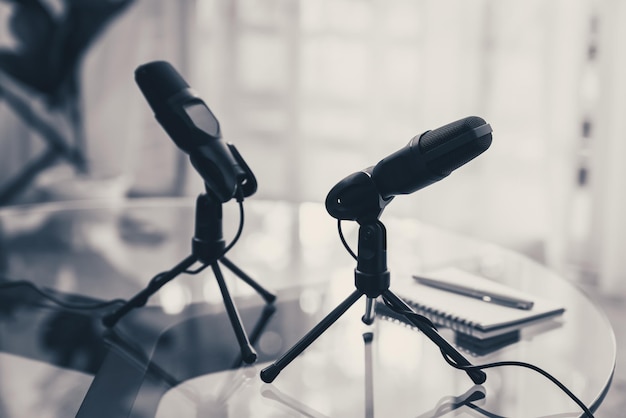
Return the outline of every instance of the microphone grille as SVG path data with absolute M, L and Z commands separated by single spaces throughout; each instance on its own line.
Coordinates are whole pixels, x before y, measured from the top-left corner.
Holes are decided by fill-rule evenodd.
M 165 61 L 155 61 L 139 66 L 135 71 L 135 80 L 150 106 L 154 109 L 162 104 L 175 94 L 189 87 L 187 83 L 171 64 Z
M 447 176 L 454 170 L 467 163 L 488 149 L 492 141 L 492 137 L 491 130 L 487 133 L 477 137 L 470 137 L 469 142 L 464 135 L 472 135 L 475 128 L 488 124 L 485 120 L 476 116 L 470 116 L 425 133 L 419 138 L 419 149 L 425 155 L 426 163 L 430 169 L 443 176 Z M 443 147 L 447 150 L 444 152 L 437 152 L 439 147 Z M 433 156 L 429 158 L 431 152 Z

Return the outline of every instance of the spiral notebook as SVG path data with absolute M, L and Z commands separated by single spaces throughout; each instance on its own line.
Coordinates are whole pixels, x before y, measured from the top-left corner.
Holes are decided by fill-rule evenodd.
M 541 298 L 494 281 L 453 267 L 428 273 L 428 277 L 451 283 L 469 286 L 515 297 L 532 300 L 534 303 L 531 309 L 519 309 L 488 302 L 482 300 L 421 284 L 412 279 L 400 281 L 392 285 L 391 290 L 404 300 L 418 313 L 430 319 L 435 325 L 450 328 L 462 334 L 471 336 L 478 339 L 487 339 L 515 331 L 538 322 L 557 317 L 566 310 L 563 306 L 553 301 Z M 402 320 L 381 302 L 376 309 L 380 315 Z

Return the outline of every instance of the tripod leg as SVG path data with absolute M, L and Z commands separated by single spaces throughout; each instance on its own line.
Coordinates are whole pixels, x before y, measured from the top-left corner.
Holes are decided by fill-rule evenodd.
M 275 305 L 271 304 L 265 305 L 260 317 L 249 335 L 249 339 L 250 343 L 254 346 L 261 335 L 264 329 L 267 325 L 273 314 L 275 313 L 276 309 Z M 232 366 L 233 369 L 237 368 L 241 366 L 242 361 L 241 354 L 236 359 Z
M 198 260 L 194 255 L 190 255 L 170 270 L 162 274 L 157 276 L 150 282 L 148 286 L 137 294 L 118 309 L 110 314 L 104 316 L 102 322 L 107 327 L 112 327 L 127 313 L 134 308 L 144 306 L 151 295 L 155 293 L 164 285 L 186 270 Z
M 271 383 L 282 370 L 311 344 L 344 313 L 363 295 L 360 291 L 356 290 L 342 302 L 290 349 L 280 358 L 271 365 L 267 367 L 260 372 L 261 379 L 267 383 Z
M 277 297 L 271 293 L 246 274 L 233 263 L 225 257 L 221 257 L 219 261 L 223 263 L 227 268 L 249 285 L 260 294 L 263 299 L 268 303 L 273 303 Z
M 215 275 L 220 289 L 227 313 L 231 322 L 234 331 L 241 350 L 242 359 L 245 363 L 250 364 L 256 360 L 257 355 L 250 343 L 244 329 L 238 312 L 234 304 L 225 282 L 221 271 L 217 262 L 210 264 Z
M 471 363 L 460 353 L 452 346 L 433 328 L 413 318 L 406 316 L 406 318 L 426 335 L 430 339 L 447 355 L 451 358 L 458 364 L 464 366 L 471 366 Z M 381 294 L 391 305 L 397 309 L 405 311 L 414 311 L 405 302 L 394 294 L 394 293 L 387 289 Z M 486 374 L 480 370 L 467 370 L 466 372 L 475 384 L 481 384 L 485 382 L 486 378 Z

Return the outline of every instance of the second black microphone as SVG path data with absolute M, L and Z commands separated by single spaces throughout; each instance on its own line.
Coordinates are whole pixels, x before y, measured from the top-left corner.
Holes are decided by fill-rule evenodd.
M 426 132 L 411 139 L 406 146 L 379 161 L 375 166 L 364 169 L 345 178 L 332 188 L 327 197 L 326 204 L 327 211 L 336 219 L 357 220 L 379 216 L 386 204 L 395 196 L 401 194 L 409 194 L 428 186 L 446 177 L 453 171 L 476 157 L 488 149 L 492 142 L 492 127 L 483 119 L 476 116 L 470 116 Z

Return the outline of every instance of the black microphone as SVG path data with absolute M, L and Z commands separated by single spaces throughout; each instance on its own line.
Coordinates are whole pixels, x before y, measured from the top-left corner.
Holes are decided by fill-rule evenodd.
M 135 71 L 135 80 L 159 122 L 167 133 L 179 148 L 189 155 L 191 163 L 203 179 L 208 192 L 212 193 L 220 202 L 226 202 L 236 195 L 240 187 L 244 196 L 249 196 L 256 191 L 256 179 L 232 144 L 225 143 L 222 138 L 219 122 L 204 102 L 189 86 L 179 73 L 166 61 L 155 61 L 139 66 Z
M 470 116 L 414 137 L 405 147 L 384 158 L 376 165 L 355 173 L 345 178 L 332 188 L 326 199 L 326 208 L 330 215 L 337 219 L 359 221 L 377 219 L 386 205 L 398 194 L 409 194 L 428 186 L 446 177 L 453 171 L 476 157 L 488 149 L 492 141 L 492 127 L 480 117 Z

